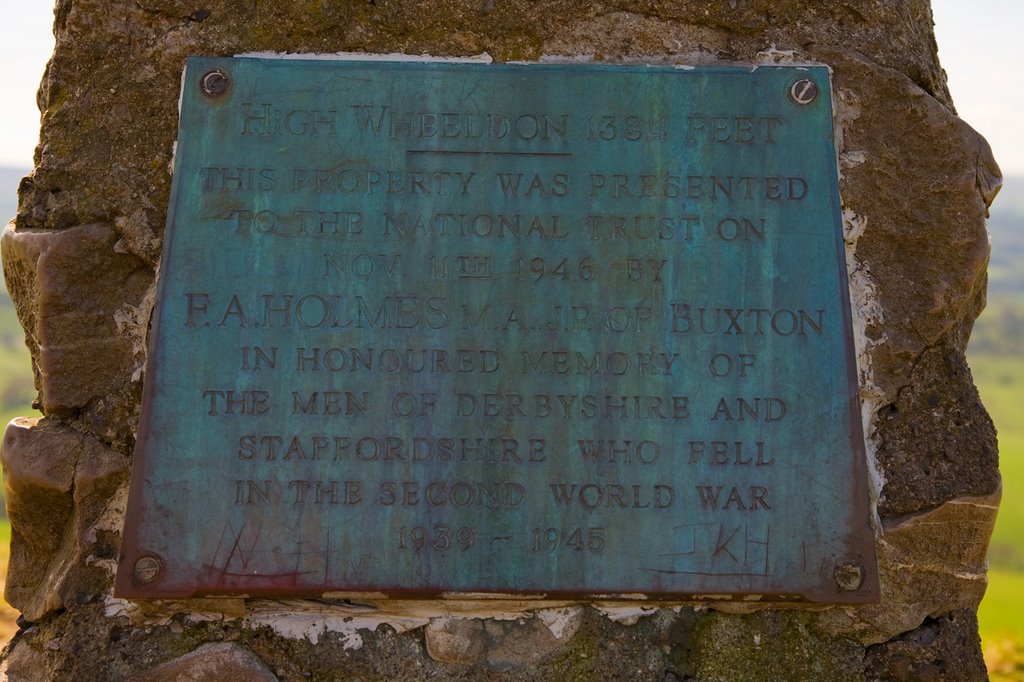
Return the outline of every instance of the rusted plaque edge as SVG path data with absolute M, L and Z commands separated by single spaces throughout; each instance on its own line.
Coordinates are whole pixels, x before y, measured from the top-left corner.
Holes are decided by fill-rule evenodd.
M 186 67 L 177 150 L 129 504 L 114 594 L 134 598 L 181 598 L 204 595 L 301 596 L 369 591 L 404 597 L 466 593 L 580 598 L 751 599 L 848 603 L 878 601 L 878 585 L 842 234 L 827 67 L 671 67 L 494 65 L 192 58 Z

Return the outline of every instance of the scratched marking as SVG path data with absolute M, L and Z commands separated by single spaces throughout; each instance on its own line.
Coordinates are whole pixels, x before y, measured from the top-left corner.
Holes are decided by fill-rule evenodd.
M 203 564 L 214 585 L 228 587 L 238 578 L 250 582 L 272 584 L 287 580 L 297 583 L 300 577 L 318 573 L 302 566 L 302 558 L 309 555 L 322 556 L 323 551 L 303 552 L 301 537 L 296 543 L 296 551 L 283 553 L 276 547 L 267 547 L 262 544 L 265 535 L 261 532 L 263 523 L 251 524 L 246 520 L 237 531 L 230 521 L 223 528 L 211 561 Z M 295 557 L 294 567 L 290 570 L 270 570 L 279 564 L 282 555 Z
M 751 528 L 751 524 L 735 523 L 700 523 L 676 526 L 673 530 L 677 532 L 677 551 L 661 553 L 657 556 L 673 559 L 670 565 L 640 568 L 644 571 L 669 575 L 747 576 L 770 577 L 769 562 L 771 524 L 764 524 L 763 528 Z

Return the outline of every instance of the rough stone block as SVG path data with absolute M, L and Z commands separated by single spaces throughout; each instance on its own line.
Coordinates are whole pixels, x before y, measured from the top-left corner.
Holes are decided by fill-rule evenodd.
M 91 532 L 116 490 L 128 477 L 128 458 L 104 447 L 98 442 L 66 426 L 39 419 L 17 418 L 6 427 L 0 452 L 3 469 L 7 514 L 11 524 L 11 552 L 4 598 L 30 621 L 37 621 L 52 611 L 101 594 L 109 581 L 109 573 L 97 566 L 88 566 L 86 560 L 90 555 L 112 561 L 116 548 L 106 545 Z
M 486 659 L 487 645 L 483 621 L 478 619 L 446 619 L 433 620 L 425 629 L 425 641 L 428 654 L 435 660 L 442 663 L 465 665 L 480 663 Z
M 448 618 L 434 619 L 425 629 L 427 653 L 438 662 L 464 665 L 483 664 L 494 671 L 533 666 L 558 651 L 576 634 L 581 622 L 580 609 L 567 609 L 563 617 L 553 622 L 554 628 L 539 617 L 510 620 Z
M 863 672 L 863 648 L 856 642 L 842 637 L 830 638 L 809 627 L 809 614 L 794 611 L 762 612 L 739 617 L 718 613 L 709 614 L 696 629 L 695 638 L 696 678 L 704 682 L 787 682 L 791 680 L 828 680 L 832 682 L 860 682 Z
M 129 682 L 221 682 L 229 680 L 252 682 L 277 682 L 278 678 L 269 670 L 255 654 L 239 645 L 230 643 L 216 643 L 202 645 L 193 651 L 141 674 L 129 678 Z
M 989 244 L 985 223 L 988 208 L 1001 184 L 1001 174 L 987 142 L 933 94 L 902 73 L 880 66 L 849 50 L 823 46 L 817 50 L 820 59 L 834 65 L 840 127 L 838 140 L 842 165 L 841 191 L 847 220 L 859 226 L 846 237 L 853 250 L 851 268 L 870 280 L 880 315 L 866 324 L 861 372 L 879 409 L 867 434 L 878 443 L 877 460 L 885 484 L 878 508 L 883 517 L 917 513 L 959 496 L 992 494 L 998 484 L 996 434 L 973 386 L 964 353 L 972 322 L 984 305 Z M 899 112 L 889 105 L 901 101 Z
M 138 328 L 123 324 L 142 303 L 153 280 L 153 270 L 136 256 L 114 251 L 120 237 L 110 225 L 97 223 L 60 230 L 23 230 L 9 225 L 0 240 L 7 283 L 34 356 L 39 400 L 43 413 L 70 418 L 94 401 L 105 400 L 124 392 L 144 356 L 145 322 Z
M 920 353 L 952 334 L 951 346 L 962 350 L 967 341 L 962 323 L 981 312 L 976 300 L 984 295 L 989 247 L 985 223 L 988 207 L 1001 185 L 1001 173 L 987 142 L 948 107 L 906 75 L 871 62 L 851 50 L 822 47 L 819 58 L 835 66 L 834 82 L 845 112 L 840 142 L 845 161 L 841 184 L 844 209 L 867 220 L 862 233 L 855 240 L 855 258 L 866 267 L 878 287 L 877 291 L 884 314 L 884 328 L 869 331 L 874 380 L 891 399 L 907 384 Z M 898 111 L 890 104 L 900 102 Z
M 23 640 L 8 650 L 0 666 L 0 678 L 8 682 L 46 682 L 52 678 L 48 671 L 44 655 Z
M 880 581 L 883 598 L 880 604 L 823 611 L 817 623 L 831 633 L 846 633 L 868 644 L 879 643 L 918 628 L 925 619 L 960 609 L 975 611 L 984 594 L 987 583 L 987 551 L 989 538 L 995 522 L 1001 490 L 990 496 L 952 500 L 928 512 L 887 522 L 878 544 Z
M 516 621 L 485 620 L 484 627 L 488 639 L 487 654 L 487 664 L 491 669 L 500 670 L 518 667 L 534 666 L 558 651 L 572 636 L 575 631 L 571 628 L 557 637 L 541 619 L 537 617 Z
M 962 351 L 940 346 L 922 352 L 917 360 L 909 384 L 900 391 L 894 401 L 881 409 L 876 420 L 879 442 L 877 459 L 886 480 L 879 503 L 879 512 L 884 516 L 898 517 L 930 508 L 952 498 L 989 495 L 998 485 L 998 456 L 995 427 L 981 404 Z
M 977 619 L 973 609 L 960 609 L 942 617 L 927 620 L 921 627 L 885 643 L 867 649 L 865 679 L 869 682 L 882 682 L 888 680 L 903 680 L 909 682 L 927 682 L 943 680 L 955 680 L 963 682 L 978 682 L 989 679 L 980 649 L 977 628 Z

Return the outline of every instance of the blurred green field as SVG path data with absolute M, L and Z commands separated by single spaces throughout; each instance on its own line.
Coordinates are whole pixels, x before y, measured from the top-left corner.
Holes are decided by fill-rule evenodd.
M 989 572 L 989 586 L 985 597 L 979 609 L 979 618 L 984 656 L 992 682 L 1021 682 L 1024 678 L 1024 636 L 1021 632 L 1021 609 L 1024 605 L 1024 572 L 991 568 Z
M 1021 409 L 1024 405 L 1024 358 L 1002 358 L 982 355 L 970 357 L 970 364 L 983 401 L 994 421 L 999 433 L 1000 467 L 1003 478 L 1003 495 L 996 527 L 990 549 L 990 557 L 993 567 L 1024 572 L 1024 419 L 1021 415 Z M 1019 625 L 1024 636 L 1024 617 L 1020 617 Z M 1024 604 L 1024 589 L 1020 594 Z
M 986 659 L 992 680 L 1000 682 L 1024 681 L 1024 417 L 1020 414 L 1024 403 L 1024 177 L 1005 177 L 1003 189 L 993 205 L 988 225 L 993 246 L 989 266 L 988 306 L 974 327 L 968 352 L 968 359 L 983 402 L 992 416 L 999 434 L 1003 497 L 989 552 L 990 568 L 988 591 L 978 612 Z
M 996 424 L 1001 436 L 1015 434 L 1024 436 L 1024 416 L 1021 412 L 1021 400 L 1024 396 L 1024 357 L 1006 357 L 972 352 L 968 353 L 969 365 L 986 407 Z
M 5 643 L 17 632 L 17 619 L 19 614 L 2 599 L 0 599 L 0 643 Z M 0 517 L 0 556 L 0 586 L 5 586 L 9 554 L 10 536 L 11 530 L 8 520 L 4 517 Z
M 1024 573 L 1024 434 L 1000 433 L 1000 464 L 1003 481 L 1003 493 L 996 526 L 990 546 L 989 558 L 994 567 L 1009 570 L 1016 570 Z M 1022 634 L 1024 634 L 1024 614 L 1019 618 Z
M 975 354 L 968 357 L 983 402 L 992 416 L 999 433 L 1000 465 L 1003 481 L 1003 495 L 989 551 L 990 568 L 988 589 L 979 609 L 979 621 L 984 650 L 991 677 L 994 682 L 1018 682 L 1024 679 L 1024 421 L 1020 411 L 1024 403 L 1024 358 Z
M 6 292 L 0 289 L 0 430 L 13 418 L 19 416 L 40 416 L 30 407 L 34 393 L 29 352 L 24 343 L 24 337 L 16 317 L 13 306 L 6 298 Z
M 991 568 L 989 574 L 989 587 L 979 611 L 979 617 L 982 627 L 984 639 L 1002 634 L 1021 635 L 1022 621 L 1021 607 L 1024 600 L 1024 572 Z

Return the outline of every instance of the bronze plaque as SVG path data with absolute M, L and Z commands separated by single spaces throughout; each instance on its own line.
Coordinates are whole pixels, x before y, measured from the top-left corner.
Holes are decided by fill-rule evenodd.
M 125 597 L 182 597 L 211 594 L 292 595 L 373 591 L 396 595 L 479 592 L 578 595 L 718 596 L 862 603 L 878 597 L 843 243 L 827 68 L 786 66 L 677 68 L 579 65 L 497 65 L 195 58 L 186 67 L 174 174 L 129 507 L 115 592 Z

